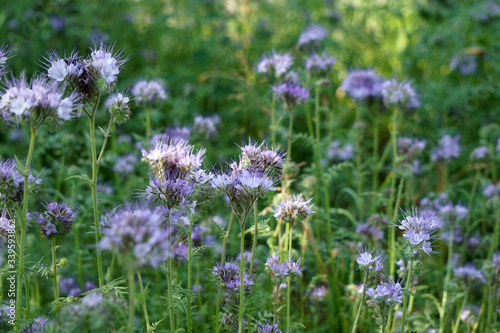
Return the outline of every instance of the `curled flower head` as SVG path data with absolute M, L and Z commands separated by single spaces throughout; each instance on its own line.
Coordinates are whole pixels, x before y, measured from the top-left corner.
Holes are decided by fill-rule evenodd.
M 216 135 L 217 131 L 217 126 L 220 122 L 220 117 L 216 115 L 214 116 L 207 116 L 209 117 L 197 116 L 195 117 L 193 126 L 192 130 L 195 132 L 201 133 L 207 137 L 212 137 Z
M 365 69 L 361 70 L 354 70 L 348 73 L 347 77 L 345 78 L 340 87 L 344 91 L 352 98 L 359 101 L 364 101 L 369 99 L 380 98 L 382 97 L 382 87 L 383 79 L 372 69 Z
M 36 221 L 40 227 L 40 232 L 43 238 L 51 239 L 55 237 L 60 238 L 64 237 L 71 231 L 75 217 L 78 213 L 74 206 L 56 202 L 51 202 L 45 205 L 46 210 L 41 214 L 39 216 Z
M 335 140 L 331 142 L 329 147 L 328 154 L 329 159 L 335 161 L 340 162 L 352 159 L 354 156 L 354 149 L 353 145 L 349 144 L 344 144 L 342 147 L 340 141 L 336 140 Z
M 3 117 L 13 119 L 17 122 L 28 119 L 31 117 L 40 118 L 48 118 L 58 124 L 75 116 L 74 111 L 77 99 L 77 95 L 74 93 L 67 97 L 64 97 L 64 87 L 54 82 L 42 77 L 35 77 L 29 84 L 23 74 L 19 79 L 13 79 L 7 82 L 7 88 L 4 93 L 0 102 L 0 109 L 3 110 Z
M 261 171 L 262 172 L 267 172 L 278 177 L 281 177 L 285 153 L 279 148 L 270 148 L 265 145 L 266 142 L 258 143 L 249 139 L 249 143 L 245 143 L 240 147 L 242 152 L 238 168 L 247 168 Z
M 453 137 L 449 135 L 444 135 L 439 141 L 437 147 L 432 151 L 431 158 L 432 161 L 448 161 L 455 158 L 458 158 L 460 154 L 461 148 L 458 142 L 460 138 L 460 134 Z
M 434 252 L 431 246 L 432 245 L 431 240 L 436 229 L 436 222 L 437 220 L 435 214 L 429 211 L 424 211 L 420 213 L 414 208 L 411 213 L 406 213 L 398 226 L 403 231 L 403 237 L 407 239 L 413 256 L 420 256 L 423 252 L 429 255 Z
M 456 278 L 460 279 L 467 284 L 473 283 L 474 282 L 478 282 L 485 283 L 485 280 L 481 270 L 475 268 L 475 266 L 471 263 L 469 263 L 464 266 L 458 267 L 454 269 L 454 274 Z
M 333 57 L 329 56 L 325 51 L 321 54 L 314 53 L 306 59 L 305 66 L 307 71 L 316 77 L 324 77 L 328 75 L 331 70 L 333 65 L 337 60 Z
M 108 227 L 104 229 L 104 236 L 101 240 L 100 245 L 101 249 L 111 250 L 116 254 L 123 257 L 123 262 L 131 268 L 151 267 L 156 268 L 162 262 L 171 256 L 170 235 L 170 231 L 166 228 L 162 226 L 163 218 L 162 212 L 157 208 L 151 208 L 145 205 L 140 205 L 133 207 L 123 208 L 107 216 L 109 222 Z
M 304 48 L 308 47 L 310 48 L 314 47 L 318 47 L 320 42 L 327 36 L 327 30 L 320 25 L 315 24 L 310 26 L 303 31 L 299 38 L 297 46 L 300 48 Z
M 277 97 L 282 99 L 285 101 L 289 108 L 293 108 L 296 104 L 300 104 L 306 101 L 309 97 L 309 90 L 298 83 L 288 81 L 283 83 L 282 83 L 273 87 L 273 90 Z
M 132 113 L 129 107 L 130 98 L 125 94 L 121 93 L 117 93 L 110 96 L 106 102 L 106 107 L 108 107 L 110 113 L 113 117 L 113 121 L 117 124 L 122 124 L 129 120 L 130 116 Z
M 97 73 L 102 80 L 104 80 L 105 84 L 109 86 L 117 80 L 117 76 L 122 68 L 124 64 L 127 60 L 127 58 L 123 56 L 123 50 L 119 50 L 115 53 L 113 53 L 114 44 L 106 45 L 102 41 L 98 43 L 95 43 L 91 49 L 89 63 L 93 71 Z
M 15 159 L 6 159 L 4 160 L 0 160 L 0 200 L 10 202 L 14 204 L 21 203 L 24 191 L 24 178 L 22 174 L 15 168 L 17 164 Z M 40 178 L 35 177 L 30 171 L 28 178 L 28 190 L 31 191 L 35 189 L 41 182 Z
M 206 150 L 203 148 L 195 152 L 193 146 L 186 141 L 182 140 L 175 141 L 171 140 L 165 141 L 159 140 L 151 147 L 150 151 L 142 150 L 143 160 L 148 161 L 152 166 L 156 173 L 164 174 L 167 178 L 172 173 L 178 173 L 185 174 L 190 171 L 195 171 L 199 169 L 203 161 Z
M 314 206 L 311 203 L 312 199 L 304 199 L 301 194 L 297 195 L 293 194 L 293 195 L 284 200 L 280 201 L 275 207 L 275 212 L 274 216 L 286 222 L 292 224 L 296 222 L 300 219 L 304 219 L 313 212 L 311 209 Z
M 388 106 L 394 105 L 402 108 L 406 110 L 409 110 L 417 108 L 421 105 L 417 94 L 412 85 L 411 81 L 403 81 L 399 82 L 394 79 L 385 81 L 382 85 L 382 95 L 385 105 Z
M 476 148 L 471 152 L 470 157 L 471 160 L 481 160 L 486 158 L 490 155 L 489 148 L 485 146 L 481 146 Z
M 240 266 L 234 261 L 228 259 L 225 263 L 219 262 L 214 265 L 211 271 L 213 276 L 215 276 L 218 287 L 224 292 L 223 303 L 226 304 L 237 304 L 239 299 L 241 285 L 240 283 L 241 275 Z M 243 274 L 243 289 L 246 293 L 251 290 L 255 282 L 254 276 L 244 271 Z
M 271 75 L 278 79 L 284 76 L 289 70 L 293 63 L 293 59 L 289 53 L 278 53 L 273 50 L 271 56 L 263 56 L 257 67 L 257 73 Z
M 358 251 L 358 255 L 356 261 L 361 269 L 365 269 L 376 272 L 380 272 L 383 268 L 384 262 L 387 256 L 383 252 L 379 251 L 374 252 L 367 247 L 363 245 Z
M 264 322 L 262 323 L 256 322 L 256 327 L 257 333 L 283 333 L 283 332 L 280 328 L 279 329 L 280 325 L 279 319 L 278 321 L 270 323 L 271 322 Z
M 148 81 L 144 80 L 140 80 L 133 86 L 132 91 L 132 95 L 134 96 L 137 103 L 150 103 L 160 101 L 164 101 L 167 97 L 167 95 L 164 84 L 158 80 L 152 80 Z
M 12 48 L 10 44 L 2 44 L 0 47 L 0 77 L 1 77 L 6 73 L 8 66 L 8 61 L 12 56 Z
M 305 268 L 300 266 L 300 259 L 295 261 L 291 258 L 286 261 L 282 263 L 279 262 L 279 254 L 274 254 L 269 256 L 267 260 L 265 265 L 267 269 L 271 275 L 273 279 L 275 284 L 280 284 L 284 282 L 287 277 L 294 277 L 301 276 L 304 269 Z
M 145 196 L 148 201 L 152 203 L 159 204 L 161 203 L 166 205 L 170 208 L 181 203 L 193 193 L 196 184 L 190 180 L 177 177 L 172 174 L 168 178 L 158 177 L 155 173 L 151 173 L 149 185 L 146 187 Z

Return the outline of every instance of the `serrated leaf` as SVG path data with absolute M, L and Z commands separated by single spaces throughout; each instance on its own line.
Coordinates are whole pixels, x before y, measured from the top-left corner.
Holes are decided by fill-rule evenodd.
M 65 181 L 73 178 L 77 178 L 82 180 L 86 182 L 89 186 L 93 186 L 93 181 L 85 174 L 80 174 L 82 175 L 77 175 L 71 176 L 66 178 Z

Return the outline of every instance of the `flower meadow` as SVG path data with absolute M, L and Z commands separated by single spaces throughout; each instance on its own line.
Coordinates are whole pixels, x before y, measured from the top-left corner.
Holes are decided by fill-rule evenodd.
M 0 193 L 0 332 L 259 332 L 384 332 L 500 332 L 500 94 L 500 45 L 493 33 L 500 28 L 500 4 L 495 1 L 309 1 L 148 1 L 99 3 L 33 0 L 31 4 L 8 2 L 0 16 Z

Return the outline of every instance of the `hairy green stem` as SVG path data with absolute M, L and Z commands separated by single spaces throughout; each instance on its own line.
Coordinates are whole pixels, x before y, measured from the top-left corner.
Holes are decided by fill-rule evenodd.
M 57 275 L 56 254 L 56 246 L 55 241 L 56 243 L 56 238 L 54 237 L 52 237 L 52 260 L 53 278 L 54 294 L 54 298 L 55 300 L 59 298 L 58 286 Z
M 273 92 L 272 96 L 271 113 L 271 142 L 273 147 L 275 147 L 276 143 L 276 117 L 275 112 L 276 96 L 274 92 Z
M 191 287 L 192 273 L 192 233 L 194 221 L 193 215 L 192 217 L 191 215 L 190 222 L 188 238 L 188 269 L 187 302 L 187 321 L 188 333 L 192 333 L 192 328 L 191 307 L 191 293 L 192 285 Z
M 469 289 L 468 286 L 466 290 L 465 289 L 465 294 L 459 310 L 456 317 L 455 323 L 453 327 L 453 333 L 457 333 L 458 331 L 459 326 L 461 318 L 461 315 L 466 304 L 468 297 L 469 291 L 468 293 Z
M 288 108 L 290 117 L 289 126 L 288 137 L 287 154 L 290 160 L 292 159 L 292 138 L 293 122 L 294 114 L 293 116 L 293 111 L 289 106 Z M 287 105 L 288 107 L 288 104 Z
M 366 295 L 366 290 L 368 279 L 369 273 L 369 269 L 366 269 L 364 282 L 363 286 L 363 290 L 362 297 L 359 304 L 356 315 L 351 332 L 351 333 L 355 333 L 356 332 L 357 324 L 359 320 L 361 311 L 363 306 L 364 299 Z
M 225 253 L 227 240 L 229 236 L 231 228 L 232 223 L 234 218 L 234 212 L 232 211 L 230 219 L 225 236 L 224 236 L 222 248 L 221 259 L 221 264 L 225 264 Z M 216 328 L 216 333 L 219 333 L 220 329 L 219 321 L 218 319 L 219 315 L 220 299 L 220 289 L 218 290 L 217 299 L 216 312 L 215 316 Z
M 135 289 L 134 272 L 132 268 L 128 268 L 128 273 L 129 295 L 129 312 L 128 331 L 129 333 L 133 333 L 134 332 L 133 327 L 134 315 Z
M 147 329 L 147 333 L 151 333 L 152 332 L 149 320 L 146 303 L 144 289 L 140 272 L 138 271 L 137 270 L 137 275 L 141 293 L 142 296 L 141 299 L 144 313 L 146 324 Z
M 446 310 L 448 297 L 448 293 L 447 289 L 446 289 L 451 277 L 452 265 L 453 248 L 454 234 L 454 230 L 455 229 L 451 228 L 449 233 L 448 248 L 447 267 L 444 285 L 440 315 L 440 328 L 439 332 L 444 333 L 445 327 Z
M 398 116 L 398 108 L 394 108 L 393 119 L 391 134 L 391 141 L 392 145 L 393 157 L 392 175 L 391 184 L 390 199 L 388 208 L 389 216 L 393 217 L 394 211 L 394 194 L 396 190 L 396 168 L 398 161 L 397 142 L 398 128 L 398 124 L 397 120 Z M 393 262 L 395 259 L 395 228 L 389 228 L 388 232 L 389 242 L 390 273 L 390 277 L 394 277 L 394 266 Z
M 170 324 L 170 328 L 171 332 L 175 332 L 175 319 L 174 315 L 173 296 L 172 275 L 172 260 L 173 260 L 170 256 L 167 260 L 167 271 L 168 293 L 169 302 Z
M 401 328 L 401 332 L 405 332 L 405 323 L 407 306 L 408 298 L 410 296 L 405 295 L 404 298 L 403 302 L 402 315 Z M 410 265 L 407 278 L 405 289 L 409 291 L 411 280 L 413 268 L 413 258 L 410 262 Z
M 28 205 L 29 185 L 29 175 L 32 157 L 33 155 L 35 141 L 37 126 L 36 128 L 33 120 L 30 125 L 31 132 L 30 141 L 24 172 L 23 197 L 23 213 L 21 219 L 21 236 L 19 254 L 19 261 L 17 281 L 17 288 L 18 288 L 16 296 L 15 311 L 16 327 L 19 327 L 19 318 L 20 311 L 22 290 L 23 286 L 24 260 L 24 252 L 26 233 L 26 229 Z M 26 300 L 29 302 L 29 299 Z
M 357 183 L 357 187 L 358 211 L 358 216 L 360 223 L 363 219 L 363 206 L 364 208 L 362 197 L 362 190 L 363 182 L 362 173 L 361 138 L 361 127 L 360 123 L 361 117 L 361 111 L 359 106 L 356 109 L 355 128 L 356 126 L 356 165 Z
M 291 278 L 289 275 L 287 278 L 287 331 L 291 330 L 290 329 L 290 317 L 291 297 Z M 292 260 L 291 256 L 292 250 L 292 239 L 293 221 L 290 223 L 289 238 L 288 260 L 289 264 Z
M 257 206 L 257 201 L 256 199 L 253 206 L 254 212 L 254 235 L 252 249 L 252 253 L 250 265 L 250 273 L 254 272 L 253 271 L 253 264 L 256 246 L 258 233 L 258 225 Z
M 146 108 L 146 136 L 147 142 L 149 145 L 150 135 L 151 122 L 150 117 L 150 109 L 148 108 Z

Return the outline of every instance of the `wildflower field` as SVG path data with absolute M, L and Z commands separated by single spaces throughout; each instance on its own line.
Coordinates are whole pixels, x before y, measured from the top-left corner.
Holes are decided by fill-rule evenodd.
M 500 0 L 407 0 L 308 0 L 147 0 L 128 1 L 5 0 L 0 8 L 0 332 L 256 332 L 260 333 L 305 332 L 440 332 L 500 332 L 500 37 Z

